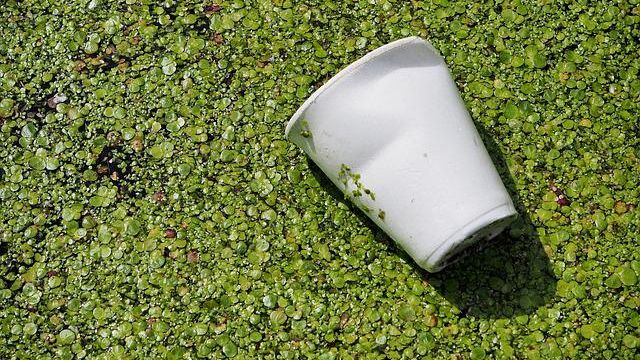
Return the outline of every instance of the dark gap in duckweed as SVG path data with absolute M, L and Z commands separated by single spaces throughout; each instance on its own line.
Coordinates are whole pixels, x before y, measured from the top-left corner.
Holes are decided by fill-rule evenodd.
M 120 61 L 117 54 L 114 52 L 102 58 L 105 63 L 102 66 L 98 67 L 104 70 L 107 71 L 117 67 L 119 65 Z M 123 57 L 124 61 L 131 60 L 126 58 L 127 57 Z
M 31 104 L 27 103 L 22 104 L 22 112 L 26 113 L 27 118 L 37 118 L 38 123 L 41 124 L 43 119 L 47 113 L 55 111 L 55 106 L 53 107 L 49 106 L 49 101 L 56 93 L 48 95 L 43 99 L 33 101 Z M 50 93 L 50 86 L 45 89 L 43 89 L 43 93 Z
M 119 185 L 121 181 L 127 172 L 127 164 L 121 160 L 119 155 L 122 151 L 122 145 L 107 145 L 102 150 L 98 156 L 93 169 L 100 175 L 109 178 L 114 184 Z
M 4 274 L 5 279 L 9 282 L 13 282 L 20 273 L 20 269 L 27 265 L 26 262 L 22 261 L 19 253 L 10 251 L 8 251 L 4 254 L 7 258 L 5 265 L 7 270 Z
M 125 197 L 140 198 L 145 195 L 144 183 L 141 183 L 141 178 L 136 172 L 132 171 L 132 167 L 138 166 L 144 163 L 142 158 L 138 152 L 126 149 L 120 138 L 113 139 L 114 144 L 105 146 L 97 157 L 93 169 L 99 175 L 106 178 L 118 188 L 121 195 Z M 168 179 L 166 176 L 162 178 L 164 183 Z
M 207 16 L 205 15 L 200 15 L 198 19 L 195 24 L 192 25 L 192 27 L 195 31 L 196 33 L 203 34 L 207 34 L 209 30 L 209 20 Z
M 222 82 L 228 87 L 229 86 L 230 86 L 233 80 L 235 74 L 235 70 L 230 70 L 232 71 L 227 72 L 223 78 Z

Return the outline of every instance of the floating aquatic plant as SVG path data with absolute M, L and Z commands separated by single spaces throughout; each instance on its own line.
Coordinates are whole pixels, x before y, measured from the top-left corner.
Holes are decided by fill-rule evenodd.
M 441 358 L 582 358 L 629 359 L 637 357 L 640 335 L 638 280 L 640 269 L 638 200 L 640 183 L 637 116 L 640 92 L 638 45 L 639 6 L 635 1 L 547 2 L 398 1 L 292 2 L 287 0 L 199 2 L 192 1 L 98 0 L 67 2 L 6 0 L 0 7 L 0 306 L 0 358 L 36 359 L 57 358 L 280 358 L 360 359 Z M 423 274 L 383 233 L 351 207 L 283 135 L 287 120 L 309 95 L 343 67 L 380 45 L 410 35 L 424 36 L 442 52 L 468 108 L 523 215 L 496 244 L 437 274 Z M 372 209 L 384 220 L 384 210 Z

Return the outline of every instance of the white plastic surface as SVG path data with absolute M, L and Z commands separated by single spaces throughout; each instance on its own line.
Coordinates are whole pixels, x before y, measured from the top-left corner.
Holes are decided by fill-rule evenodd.
M 354 202 L 422 267 L 431 272 L 438 271 L 447 265 L 450 257 L 475 241 L 492 238 L 503 230 L 517 214 L 511 200 L 467 111 L 442 57 L 429 43 L 417 36 L 396 41 L 374 50 L 340 72 L 310 96 L 289 121 L 286 130 L 287 136 L 305 151 L 335 185 L 351 196 Z M 369 189 L 374 196 L 366 194 L 363 189 Z

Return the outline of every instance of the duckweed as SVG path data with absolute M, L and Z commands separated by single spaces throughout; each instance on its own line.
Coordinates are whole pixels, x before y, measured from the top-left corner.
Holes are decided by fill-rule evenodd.
M 640 14 L 638 1 L 455 2 L 445 1 L 238 1 L 200 2 L 189 0 L 47 1 L 5 0 L 0 8 L 0 319 L 0 359 L 264 358 L 383 359 L 584 358 L 637 359 L 640 343 L 639 286 L 640 264 L 639 167 L 640 147 L 637 120 L 640 91 L 638 47 Z M 463 98 L 522 216 L 495 243 L 436 274 L 426 274 L 339 192 L 293 143 L 284 138 L 285 124 L 305 99 L 339 70 L 378 46 L 412 34 L 427 38 L 444 56 Z M 355 196 L 375 198 L 346 167 L 341 177 L 356 188 Z M 314 141 L 308 126 L 300 134 Z M 373 208 L 384 219 L 384 209 Z
M 338 174 L 338 180 L 342 183 L 344 187 L 345 197 L 348 199 L 357 199 L 362 196 L 366 195 L 372 199 L 370 200 L 375 200 L 375 193 L 374 193 L 363 185 L 361 179 L 361 175 L 353 172 L 350 167 L 343 163 Z M 353 189 L 349 191 L 349 188 L 353 188 Z

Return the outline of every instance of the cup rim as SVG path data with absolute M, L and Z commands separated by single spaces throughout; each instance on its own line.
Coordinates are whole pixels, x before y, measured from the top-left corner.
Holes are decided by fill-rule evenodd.
M 495 223 L 504 221 L 503 228 L 493 234 L 490 238 L 482 239 L 477 239 L 472 243 L 485 242 L 498 235 L 516 219 L 519 215 L 511 200 L 509 200 L 497 206 L 490 209 L 462 227 L 457 231 L 439 244 L 429 255 L 421 259 L 417 262 L 421 267 L 432 273 L 438 272 L 451 264 L 437 264 L 436 262 L 449 251 L 452 246 L 463 241 L 467 237 L 473 235 L 486 228 L 487 225 L 491 226 Z
M 369 52 L 340 71 L 319 88 L 314 91 L 296 111 L 287 124 L 285 131 L 285 136 L 288 137 L 291 129 L 302 116 L 305 110 L 311 106 L 323 92 L 334 86 L 341 80 L 355 73 L 357 69 L 385 53 L 412 44 L 424 44 L 437 54 L 439 53 L 430 43 L 418 36 L 412 36 L 400 39 L 377 48 Z

